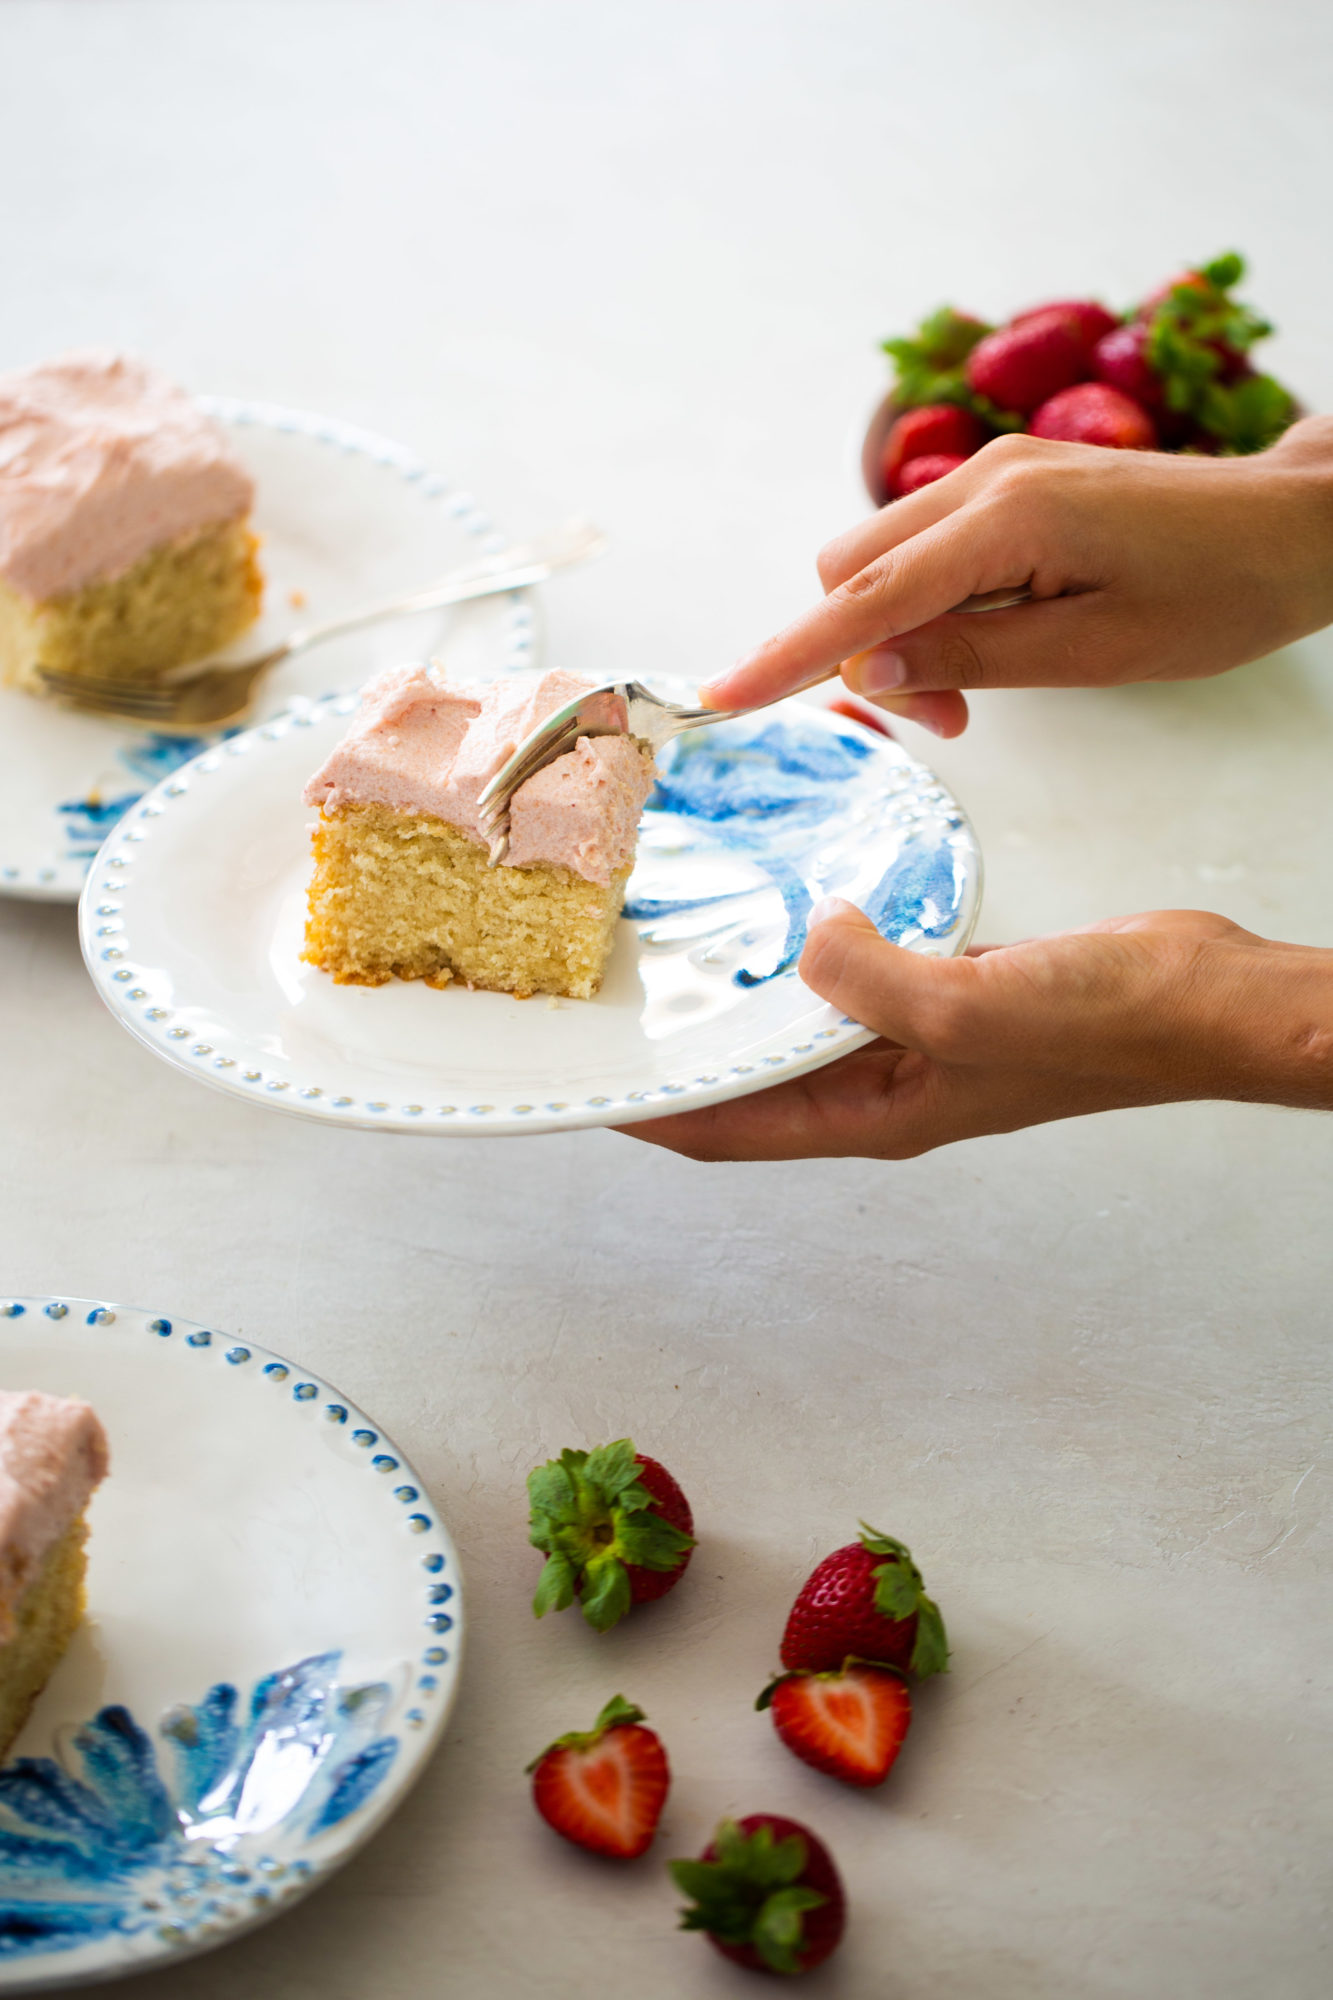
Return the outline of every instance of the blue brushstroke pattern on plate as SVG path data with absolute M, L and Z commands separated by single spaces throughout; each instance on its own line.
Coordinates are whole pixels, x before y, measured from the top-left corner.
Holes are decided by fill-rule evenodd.
M 63 803 L 56 808 L 64 835 L 63 859 L 91 861 L 111 829 L 151 787 L 213 744 L 238 733 L 237 726 L 205 736 L 149 734 L 116 747 L 117 759 L 133 777 L 142 781 L 137 789 L 105 797 L 101 795 Z
M 732 977 L 740 985 L 761 984 L 794 966 L 805 941 L 809 912 L 816 897 L 835 893 L 859 904 L 886 938 L 902 943 L 949 938 L 962 920 L 972 849 L 961 814 L 941 808 L 944 791 L 917 767 L 872 741 L 859 729 L 834 726 L 816 710 L 807 718 L 775 719 L 756 731 L 751 718 L 709 727 L 677 738 L 661 756 L 625 917 L 649 926 L 646 942 L 697 915 L 696 949 L 712 956 L 732 932 L 739 947 Z
M 20 1757 L 0 1771 L 0 1961 L 71 1948 L 111 1936 L 153 1931 L 166 1943 L 183 1943 L 219 1922 L 231 1922 L 307 1881 L 315 1864 L 308 1852 L 315 1840 L 368 1802 L 395 1760 L 399 1740 L 379 1728 L 394 1696 L 386 1683 L 343 1686 L 336 1677 L 341 1654 L 331 1650 L 264 1677 L 243 1704 L 235 1686 L 219 1682 L 195 1706 L 176 1707 L 161 1719 L 157 1744 L 124 1707 L 107 1706 L 88 1722 L 61 1731 L 56 1757 Z

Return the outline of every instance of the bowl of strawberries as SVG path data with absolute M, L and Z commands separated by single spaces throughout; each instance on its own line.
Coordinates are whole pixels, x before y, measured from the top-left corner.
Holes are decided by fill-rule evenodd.
M 1231 455 L 1258 452 L 1276 440 L 1300 412 L 1292 394 L 1253 364 L 1252 351 L 1273 327 L 1233 293 L 1245 272 L 1242 257 L 1231 252 L 1180 274 L 1119 316 L 1095 299 L 1063 300 L 1027 309 L 997 327 L 947 305 L 931 315 L 910 335 L 881 343 L 895 366 L 895 382 L 872 418 L 862 447 L 861 474 L 877 507 L 946 476 L 991 439 L 1009 431 L 1112 448 Z

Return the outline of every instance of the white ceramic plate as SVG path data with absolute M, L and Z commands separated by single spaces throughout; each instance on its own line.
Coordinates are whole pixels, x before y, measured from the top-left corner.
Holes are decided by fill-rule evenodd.
M 200 402 L 227 425 L 257 484 L 256 520 L 267 581 L 264 617 L 239 646 L 242 653 L 303 624 L 418 588 L 505 542 L 469 494 L 457 491 L 402 447 L 330 419 L 264 405 L 206 396 Z M 80 893 L 89 864 L 111 827 L 142 793 L 205 747 L 210 738 L 155 734 L 57 708 L 11 689 L 0 688 L 0 894 L 73 903 Z M 274 670 L 260 687 L 256 720 L 278 713 L 293 695 L 313 696 L 360 685 L 376 668 L 435 650 L 458 676 L 533 664 L 536 638 L 531 594 L 517 592 L 382 626 L 317 648 Z
M 935 777 L 898 745 L 828 711 L 797 702 L 696 732 L 667 749 L 648 806 L 625 914 L 602 992 L 592 1001 L 533 999 L 400 982 L 377 988 L 343 987 L 300 961 L 310 817 L 300 790 L 345 728 L 355 697 L 334 697 L 228 741 L 167 780 L 124 820 L 97 860 L 80 908 L 84 955 L 100 994 L 126 1028 L 171 1063 L 229 1093 L 327 1123 L 484 1137 L 623 1123 L 726 1099 L 817 1067 L 872 1037 L 806 989 L 794 969 L 813 899 L 842 893 L 870 912 L 886 935 L 924 953 L 963 950 L 975 924 L 981 889 L 980 853 L 962 811 Z M 656 682 L 675 697 L 693 691 Z
M 112 1472 L 91 1503 L 87 1618 L 42 1694 L 0 1777 L 0 1990 L 32 1991 L 102 1980 L 207 1949 L 263 1922 L 320 1882 L 376 1831 L 417 1778 L 439 1740 L 456 1690 L 463 1625 L 458 1556 L 418 1475 L 380 1427 L 316 1375 L 259 1347 L 187 1321 L 82 1299 L 0 1300 L 0 1383 L 89 1399 L 109 1432 Z

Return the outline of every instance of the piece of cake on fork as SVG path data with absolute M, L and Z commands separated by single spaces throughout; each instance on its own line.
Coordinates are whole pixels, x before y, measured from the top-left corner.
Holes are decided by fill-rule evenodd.
M 86 1525 L 83 1510 L 108 1469 L 107 1441 L 99 1419 L 87 1402 L 36 1392 L 0 1391 L 0 1759 L 4 1756 L 83 1617 Z
M 601 984 L 633 860 L 640 814 L 654 780 L 651 756 L 629 736 L 588 736 L 529 780 L 513 797 L 507 858 L 492 867 L 476 806 L 481 790 L 528 734 L 555 709 L 586 691 L 588 683 L 558 671 L 477 686 L 449 685 L 435 667 L 415 665 L 387 671 L 368 684 L 352 726 L 304 791 L 305 803 L 321 807 L 313 833 L 315 868 L 309 894 L 304 957 L 343 983 L 381 984 L 396 976 L 442 986 L 452 980 L 526 996 L 539 992 L 590 998 Z
M 41 693 L 41 667 L 83 679 L 155 680 L 177 665 L 211 654 L 239 636 L 258 616 L 263 589 L 250 522 L 254 484 L 220 428 L 181 388 L 135 359 L 89 350 L 0 376 L 0 680 Z

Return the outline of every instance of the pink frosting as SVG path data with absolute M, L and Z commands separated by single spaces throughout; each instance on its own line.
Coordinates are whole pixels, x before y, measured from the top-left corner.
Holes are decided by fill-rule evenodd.
M 100 1421 L 88 1403 L 37 1392 L 0 1392 L 0 1645 L 13 1637 L 17 1605 L 51 1549 L 83 1511 L 91 1495 L 108 1471 L 108 1444 Z
M 0 377 L 0 578 L 31 600 L 44 600 L 121 573 L 152 549 L 248 513 L 254 484 L 220 430 L 180 388 L 138 360 L 92 349 Z
M 484 786 L 535 726 L 555 709 L 584 692 L 590 684 L 560 671 L 478 687 L 446 684 L 429 666 L 414 665 L 388 670 L 366 685 L 358 713 L 347 733 L 304 790 L 305 803 L 330 809 L 370 803 L 434 815 L 480 840 L 477 800 Z M 508 865 L 560 864 L 601 886 L 632 861 L 639 819 L 654 778 L 651 760 L 632 738 L 617 736 L 580 737 L 574 750 L 554 761 L 520 788 L 511 805 Z

